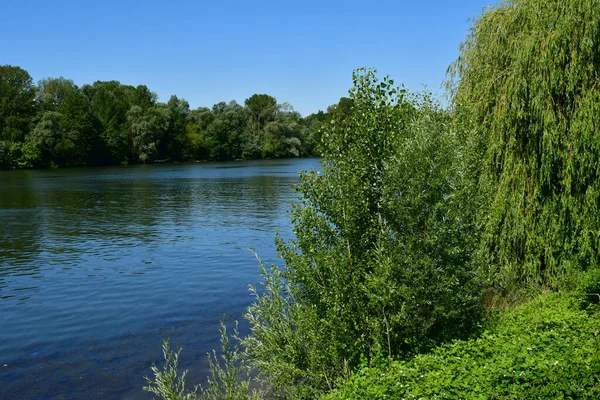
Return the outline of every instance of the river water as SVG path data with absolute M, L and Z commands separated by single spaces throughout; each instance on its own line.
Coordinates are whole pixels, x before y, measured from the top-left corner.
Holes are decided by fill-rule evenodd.
M 154 361 L 161 362 L 161 340 L 169 337 L 173 347 L 183 347 L 181 367 L 190 369 L 188 382 L 202 382 L 207 374 L 206 352 L 218 347 L 218 322 L 224 317 L 229 324 L 239 319 L 252 300 L 247 286 L 259 284 L 258 264 L 250 249 L 255 250 L 265 262 L 277 262 L 274 240 L 276 230 L 285 238 L 291 237 L 290 204 L 299 197 L 292 187 L 298 180 L 298 171 L 319 167 L 317 159 L 296 159 L 183 165 L 168 165 L 81 169 L 0 172 L 0 399 L 149 399 L 150 395 L 141 389 Z M 248 330 L 242 320 L 241 329 Z

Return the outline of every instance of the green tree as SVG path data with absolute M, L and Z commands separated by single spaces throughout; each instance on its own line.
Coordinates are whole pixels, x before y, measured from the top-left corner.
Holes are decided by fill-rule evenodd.
M 71 165 L 80 165 L 89 163 L 93 157 L 92 153 L 100 146 L 94 123 L 94 119 L 91 114 L 91 106 L 87 97 L 72 81 L 61 77 L 44 79 L 39 82 L 36 98 L 39 112 L 37 125 L 28 138 L 41 153 L 41 165 L 48 165 L 52 164 L 60 166 Z
M 207 146 L 209 150 L 209 158 L 216 160 L 227 160 L 244 158 L 245 152 L 252 151 L 253 142 L 248 130 L 250 116 L 247 108 L 243 107 L 233 100 L 228 104 L 221 102 L 214 105 L 212 114 L 214 119 L 207 128 Z
M 25 142 L 25 138 L 32 126 L 35 113 L 35 90 L 31 77 L 28 72 L 17 66 L 4 65 L 0 67 L 0 168 L 31 167 L 37 163 L 38 154 L 30 145 Z
M 34 147 L 29 141 L 21 142 L 16 142 L 0 141 L 0 168 L 6 169 L 13 168 L 30 168 L 39 166 L 40 156 L 39 150 Z
M 351 114 L 354 101 L 353 99 L 345 97 L 341 97 L 338 103 L 333 105 L 329 106 L 327 111 L 331 114 L 335 113 L 339 113 L 343 116 L 348 116 Z
M 120 88 L 120 83 L 115 81 L 107 82 L 98 82 L 94 82 L 91 101 L 92 110 L 99 123 L 102 140 L 106 147 L 108 154 L 108 158 L 107 163 L 120 163 L 128 161 L 128 155 L 130 152 L 125 123 L 127 114 L 130 107 L 128 102 L 121 93 Z
M 136 105 L 140 107 L 145 110 L 153 106 L 157 103 L 157 94 L 153 92 L 145 85 L 138 85 L 135 89 L 131 91 L 131 104 Z
M 161 160 L 222 160 L 301 156 L 314 153 L 318 135 L 316 122 L 305 122 L 289 104 L 277 104 L 276 99 L 268 94 L 256 94 L 247 99 L 244 106 L 234 102 L 219 102 L 210 109 L 206 108 L 191 110 L 188 102 L 173 95 L 166 104 L 157 102 L 157 95 L 144 85 L 133 86 L 114 81 L 98 81 L 78 88 L 73 81 L 62 77 L 41 79 L 35 88 L 27 71 L 18 67 L 2 66 L 0 72 L 0 168 L 21 168 L 58 166 L 123 164 Z M 342 99 L 345 107 L 349 111 L 351 99 Z M 167 128 L 163 127 L 167 117 Z
M 325 122 L 330 118 L 329 114 L 320 110 L 316 113 L 314 113 L 302 119 L 302 137 L 301 141 L 303 146 L 303 153 L 307 155 L 318 155 L 318 144 L 320 141 L 320 134 L 321 124 Z
M 262 157 L 299 157 L 302 150 L 302 144 L 300 138 L 302 134 L 300 122 L 301 118 L 300 114 L 295 111 L 291 105 L 286 103 L 278 106 L 278 111 L 274 120 L 270 122 L 264 127 L 262 141 Z
M 19 67 L 7 65 L 0 66 L 0 140 L 7 142 L 22 142 L 29 131 L 32 123 L 32 119 L 35 113 L 35 90 L 31 77 L 28 72 Z
M 73 93 L 78 91 L 78 89 L 72 80 L 69 80 L 62 77 L 58 78 L 49 78 L 43 79 L 38 82 L 36 94 L 36 101 L 39 111 L 43 112 L 48 111 L 55 111 L 59 110 Z
M 242 106 L 235 101 L 231 101 L 223 111 L 220 117 L 225 123 L 228 134 L 225 144 L 228 159 L 242 159 L 245 151 L 252 146 L 246 142 L 252 140 L 251 135 L 248 129 L 250 117 L 248 109 Z
M 245 106 L 250 110 L 252 121 L 252 130 L 256 136 L 260 136 L 261 131 L 268 122 L 274 120 L 277 109 L 277 103 L 275 98 L 267 94 L 255 94 L 245 100 Z
M 75 139 L 70 131 L 68 127 L 68 122 L 63 114 L 53 111 L 46 111 L 43 115 L 32 131 L 28 136 L 28 140 L 40 154 L 40 161 L 43 166 L 56 166 L 65 165 L 67 161 L 75 149 Z
M 183 158 L 190 160 L 200 160 L 209 158 L 209 154 L 207 132 L 208 127 L 214 120 L 214 116 L 209 108 L 202 107 L 192 111 L 190 119 L 186 125 L 185 144 L 183 151 Z
M 488 10 L 475 21 L 451 71 L 456 129 L 468 147 L 473 179 L 481 188 L 481 198 L 487 200 L 479 215 L 485 231 L 482 249 L 492 267 L 492 276 L 501 291 L 507 293 L 516 287 L 560 287 L 568 283 L 576 272 L 599 265 L 600 197 L 600 145 L 597 122 L 600 118 L 600 71 L 598 67 L 600 43 L 600 10 L 593 0 L 558 1 L 513 0 L 503 2 Z
M 275 393 L 292 398 L 312 398 L 332 388 L 338 380 L 359 364 L 362 358 L 405 356 L 427 349 L 442 341 L 461 336 L 471 331 L 478 316 L 480 293 L 478 269 L 472 256 L 477 239 L 473 217 L 474 199 L 463 183 L 464 170 L 457 141 L 447 128 L 448 116 L 427 96 L 409 97 L 388 78 L 379 81 L 372 70 L 359 70 L 354 74 L 353 107 L 348 115 L 336 114 L 322 133 L 323 173 L 309 172 L 301 175 L 302 203 L 295 206 L 292 215 L 295 239 L 286 244 L 277 240 L 278 251 L 285 264 L 283 269 L 264 270 L 265 288 L 247 312 L 252 332 L 245 342 L 249 359 L 264 376 L 266 384 Z
M 117 81 L 110 81 L 106 82 L 96 81 L 92 88 L 85 87 L 84 91 L 90 98 L 93 115 L 98 121 L 100 136 L 107 150 L 107 159 L 104 163 L 127 163 L 133 161 L 131 157 L 135 152 L 132 148 L 132 143 L 130 135 L 130 128 L 127 124 L 127 115 L 132 106 L 136 105 L 144 111 L 153 105 L 155 97 L 143 86 L 136 87 L 124 85 Z
M 127 121 L 128 123 L 132 154 L 132 158 L 137 162 L 145 163 L 153 160 L 158 153 L 159 146 L 169 128 L 170 116 L 170 111 L 167 105 L 160 103 L 144 111 L 140 106 L 135 105 L 131 107 L 127 114 Z
M 167 105 L 170 117 L 167 130 L 163 141 L 161 145 L 160 155 L 173 160 L 180 160 L 183 158 L 183 154 L 186 141 L 187 126 L 190 122 L 192 117 L 188 102 L 185 100 L 177 98 L 178 97 L 172 94 Z

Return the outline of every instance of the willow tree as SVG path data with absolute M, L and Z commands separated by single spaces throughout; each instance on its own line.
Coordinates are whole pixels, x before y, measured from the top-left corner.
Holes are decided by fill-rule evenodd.
M 461 48 L 459 57 L 450 70 L 454 83 L 453 104 L 459 126 L 469 147 L 474 172 L 486 201 L 481 214 L 484 231 L 483 250 L 489 257 L 497 284 L 505 289 L 525 285 L 561 287 L 579 272 L 598 265 L 600 224 L 600 2 L 593 0 L 504 1 L 476 19 Z

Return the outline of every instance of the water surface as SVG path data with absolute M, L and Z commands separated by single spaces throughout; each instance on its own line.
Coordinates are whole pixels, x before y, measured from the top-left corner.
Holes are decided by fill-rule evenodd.
M 0 398 L 38 398 L 42 399 L 111 398 L 146 399 L 152 397 L 140 390 L 152 362 L 160 360 L 161 340 L 168 337 L 175 347 L 183 346 L 182 367 L 191 369 L 190 380 L 201 380 L 207 375 L 205 353 L 218 345 L 218 323 L 225 314 L 228 321 L 238 319 L 251 300 L 247 285 L 260 283 L 257 262 L 249 249 L 254 249 L 267 262 L 277 262 L 273 241 L 276 230 L 289 239 L 291 235 L 289 216 L 290 203 L 299 195 L 291 188 L 298 180 L 298 170 L 319 167 L 316 159 L 302 159 L 178 165 L 143 166 L 114 168 L 0 172 Z

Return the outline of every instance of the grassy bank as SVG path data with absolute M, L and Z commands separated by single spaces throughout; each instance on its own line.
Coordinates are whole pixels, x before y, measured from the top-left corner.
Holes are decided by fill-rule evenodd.
M 437 348 L 430 353 L 417 356 L 409 360 L 392 362 L 390 366 L 385 362 L 373 367 L 363 367 L 339 389 L 325 398 L 330 400 L 339 399 L 373 399 L 426 398 L 499 399 L 600 398 L 600 313 L 597 305 L 584 306 L 579 294 L 550 293 L 541 295 L 527 304 L 503 312 L 478 339 L 460 340 Z

